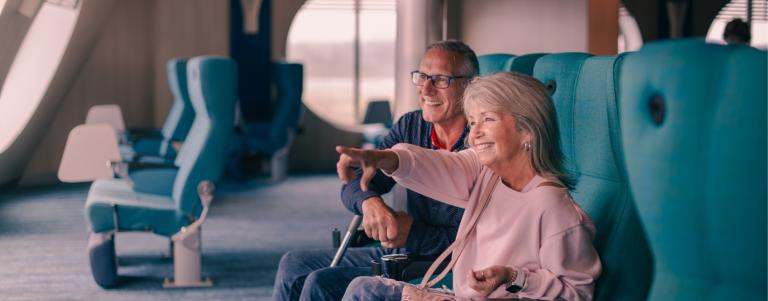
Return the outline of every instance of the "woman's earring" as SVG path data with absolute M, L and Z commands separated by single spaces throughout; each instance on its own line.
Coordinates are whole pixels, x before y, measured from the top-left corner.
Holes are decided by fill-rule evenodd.
M 524 145 L 525 150 L 530 151 L 531 147 L 531 146 L 529 142 L 525 142 Z

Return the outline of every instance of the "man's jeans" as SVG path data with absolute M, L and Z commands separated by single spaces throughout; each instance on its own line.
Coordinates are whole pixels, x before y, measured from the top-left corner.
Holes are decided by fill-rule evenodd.
M 357 276 L 371 276 L 371 260 L 379 260 L 382 255 L 404 252 L 404 249 L 386 249 L 374 247 L 365 247 L 361 248 L 349 248 L 344 257 L 336 268 L 328 268 L 336 251 L 335 249 L 291 251 L 283 255 L 279 264 L 273 292 L 273 301 L 316 301 L 331 300 L 336 301 L 341 300 L 349 283 Z

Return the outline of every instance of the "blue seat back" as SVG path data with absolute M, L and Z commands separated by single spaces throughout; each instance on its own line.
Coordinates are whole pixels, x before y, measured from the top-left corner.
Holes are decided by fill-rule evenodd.
M 629 179 L 655 258 L 655 277 L 650 296 L 651 300 L 766 300 L 766 184 L 768 180 L 766 176 L 766 52 L 743 46 L 727 46 L 706 44 L 699 40 L 676 40 L 647 45 L 638 52 L 627 55 L 621 70 L 621 126 Z
M 271 136 L 270 141 L 275 144 L 275 149 L 281 148 L 288 144 L 289 137 L 298 127 L 303 114 L 302 98 L 303 88 L 303 65 L 298 63 L 278 62 L 274 62 L 274 69 L 275 83 L 277 90 L 277 100 L 272 119 Z
M 513 57 L 509 59 L 504 67 L 504 71 L 509 71 L 521 73 L 529 75 L 533 75 L 535 63 L 536 63 L 538 59 L 547 54 L 541 53 L 534 53 L 532 54 L 527 54 Z
M 509 59 L 513 58 L 514 55 L 502 53 L 496 53 L 494 54 L 490 54 L 482 55 L 478 56 L 479 70 L 481 76 L 491 75 L 496 73 L 506 71 L 510 71 L 507 69 Z
M 183 58 L 174 58 L 167 62 L 166 67 L 168 82 L 173 98 L 173 104 L 162 128 L 162 134 L 165 139 L 170 140 L 181 141 L 185 140 L 194 120 L 195 113 L 188 93 L 187 70 L 187 59 Z
M 634 203 L 629 192 L 623 166 L 618 116 L 616 82 L 617 66 L 621 63 L 622 57 L 596 57 L 582 53 L 563 53 L 543 56 L 536 62 L 534 74 L 550 91 L 555 105 L 561 136 L 561 143 L 567 171 L 578 181 L 575 188 L 571 193 L 575 201 L 590 214 L 597 229 L 594 245 L 601 257 L 603 271 L 596 284 L 595 300 L 645 300 L 652 276 L 652 261 L 648 244 L 644 236 Z
M 180 213 L 195 217 L 200 213 L 201 207 L 196 189 L 199 182 L 205 180 L 217 181 L 220 177 L 225 166 L 234 125 L 234 115 L 237 90 L 237 74 L 235 62 L 229 58 L 217 56 L 203 56 L 190 59 L 187 68 L 189 83 L 189 95 L 195 111 L 195 118 L 186 140 L 177 157 L 175 162 L 179 169 L 174 184 L 172 197 Z
M 384 124 L 387 128 L 391 128 L 393 122 L 391 108 L 388 100 L 372 100 L 367 105 L 365 114 L 363 120 L 362 124 Z

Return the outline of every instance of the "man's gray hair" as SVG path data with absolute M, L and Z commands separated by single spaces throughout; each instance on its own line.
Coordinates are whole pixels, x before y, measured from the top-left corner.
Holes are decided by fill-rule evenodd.
M 439 49 L 457 54 L 462 57 L 463 60 L 461 68 L 461 76 L 466 76 L 471 78 L 479 75 L 479 63 L 475 52 L 467 45 L 461 41 L 457 40 L 443 40 L 432 44 L 427 47 L 427 51 L 431 49 Z

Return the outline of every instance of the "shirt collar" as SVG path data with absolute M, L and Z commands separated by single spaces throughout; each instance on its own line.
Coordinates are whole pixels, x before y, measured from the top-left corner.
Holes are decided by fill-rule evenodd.
M 443 145 L 439 143 L 434 126 L 431 122 L 430 125 L 430 136 L 432 145 L 438 149 L 451 151 L 463 149 L 465 145 L 464 146 L 464 141 L 468 133 L 468 127 L 465 125 L 464 129 L 461 135 L 457 141 L 453 145 L 450 149 Z

